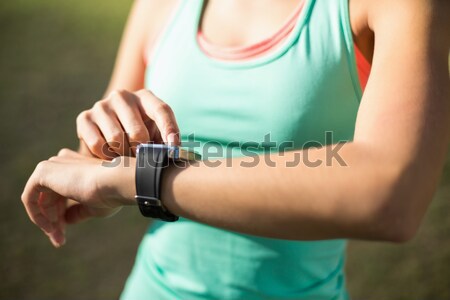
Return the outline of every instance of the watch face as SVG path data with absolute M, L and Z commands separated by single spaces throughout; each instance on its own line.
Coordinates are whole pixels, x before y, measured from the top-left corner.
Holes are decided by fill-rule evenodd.
M 137 151 L 138 153 L 140 148 L 152 148 L 167 149 L 168 151 L 168 157 L 175 160 L 189 160 L 187 161 L 195 160 L 199 160 L 201 159 L 201 155 L 193 151 L 189 150 L 186 148 L 175 146 L 170 146 L 162 144 L 141 144 L 137 146 Z

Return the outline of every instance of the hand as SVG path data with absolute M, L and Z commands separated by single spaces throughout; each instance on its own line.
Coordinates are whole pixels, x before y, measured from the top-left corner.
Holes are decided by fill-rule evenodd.
M 135 149 L 138 144 L 150 142 L 161 143 L 168 143 L 172 145 L 180 145 L 179 129 L 173 112 L 169 106 L 164 102 L 147 90 L 142 90 L 132 93 L 124 90 L 112 92 L 108 97 L 95 103 L 93 108 L 82 112 L 77 118 L 77 133 L 82 145 L 85 144 L 91 153 L 97 157 L 104 159 L 111 159 L 117 156 L 135 156 Z
M 31 220 L 46 233 L 55 247 L 63 245 L 65 241 L 65 225 L 78 222 L 94 217 L 105 217 L 114 214 L 124 205 L 134 204 L 135 187 L 134 180 L 135 158 L 116 158 L 114 162 L 107 162 L 99 159 L 86 157 L 68 149 L 63 149 L 55 156 L 46 161 L 39 163 L 25 186 L 22 196 L 22 201 Z M 71 206 L 67 206 L 67 197 L 77 202 Z

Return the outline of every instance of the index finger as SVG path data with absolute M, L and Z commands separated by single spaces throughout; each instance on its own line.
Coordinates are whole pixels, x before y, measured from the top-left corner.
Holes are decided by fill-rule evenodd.
M 180 139 L 179 128 L 177 123 L 173 112 L 169 105 L 159 99 L 148 90 L 141 90 L 135 93 L 138 96 L 140 107 L 143 111 L 144 114 L 154 121 L 158 128 L 161 134 L 163 141 L 171 145 L 180 145 Z

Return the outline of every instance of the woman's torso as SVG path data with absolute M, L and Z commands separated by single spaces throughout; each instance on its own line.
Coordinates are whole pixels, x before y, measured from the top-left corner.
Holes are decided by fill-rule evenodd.
M 199 151 L 205 150 L 205 145 L 213 141 L 225 151 L 219 157 L 243 155 L 238 146 L 250 141 L 253 152 L 262 153 L 265 141 L 298 149 L 351 140 L 362 90 L 359 86 L 347 0 L 306 0 L 304 8 L 292 33 L 277 49 L 255 59 L 242 62 L 226 62 L 214 60 L 203 53 L 196 40 L 202 5 L 202 0 L 183 0 L 152 56 L 146 79 L 146 86 L 172 107 L 179 123 L 184 143 L 193 137 L 200 143 Z M 134 270 L 129 279 L 122 299 L 346 299 L 344 271 L 345 240 L 337 240 L 310 242 L 281 241 L 238 234 L 182 219 L 176 223 L 155 222 L 146 234 L 140 247 Z

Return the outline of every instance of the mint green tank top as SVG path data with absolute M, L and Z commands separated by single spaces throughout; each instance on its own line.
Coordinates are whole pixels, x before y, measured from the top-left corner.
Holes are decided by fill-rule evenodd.
M 348 0 L 307 0 L 295 28 L 279 47 L 263 56 L 247 61 L 219 61 L 205 55 L 197 44 L 196 38 L 203 4 L 203 0 L 182 0 L 171 23 L 165 31 L 153 54 L 146 76 L 146 87 L 172 107 L 180 127 L 183 141 L 187 141 L 192 134 L 201 146 L 195 149 L 201 152 L 205 143 L 212 142 L 227 147 L 228 143 L 263 142 L 268 133 L 272 142 L 292 141 L 295 148 L 301 149 L 318 142 L 322 144 L 352 140 L 359 102 L 362 94 L 358 79 L 348 9 Z M 121 300 L 160 299 L 241 299 L 245 300 L 260 299 L 347 299 L 344 273 L 346 242 L 342 240 L 308 241 L 287 241 L 258 237 L 222 230 L 182 218 L 176 223 L 154 222 L 146 233 L 138 250 L 136 261 L 121 296 Z M 229 154 L 224 153 L 222 157 L 240 155 L 239 149 L 234 148 Z

